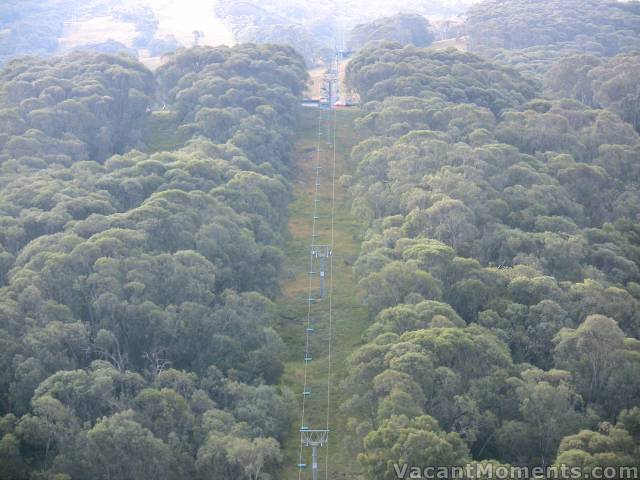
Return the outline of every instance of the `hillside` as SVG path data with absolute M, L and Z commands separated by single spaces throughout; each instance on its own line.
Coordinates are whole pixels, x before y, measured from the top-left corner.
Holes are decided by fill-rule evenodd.
M 390 480 L 400 478 L 635 478 L 640 459 L 640 2 L 605 0 L 507 0 L 412 2 L 297 2 L 118 0 L 8 1 L 0 9 L 0 480 L 310 480 Z
M 408 456 L 418 465 L 468 464 L 478 462 L 524 465 L 565 464 L 582 467 L 606 454 L 617 465 L 632 464 L 638 457 L 638 436 L 632 419 L 640 413 L 636 401 L 640 392 L 639 357 L 637 222 L 637 158 L 640 136 L 621 116 L 630 112 L 565 98 L 543 99 L 537 79 L 469 53 L 453 50 L 439 51 L 390 43 L 369 45 L 351 60 L 346 81 L 365 101 L 355 125 L 363 139 L 352 151 L 353 174 L 343 178 L 353 197 L 353 212 L 369 225 L 354 270 L 372 321 L 365 334 L 366 343 L 349 357 L 348 399 L 343 406 L 358 437 L 358 459 L 369 479 L 387 479 Z M 598 89 L 598 76 L 610 72 L 623 97 L 627 92 L 622 72 L 594 66 L 588 77 Z M 636 56 L 620 55 L 611 62 L 633 70 Z
M 0 76 L 0 114 L 4 127 L 0 140 L 0 338 L 2 342 L 0 389 L 2 478 L 22 479 L 38 475 L 59 479 L 153 478 L 162 479 L 245 475 L 247 455 L 261 454 L 259 469 L 277 467 L 281 458 L 280 442 L 287 437 L 296 402 L 291 391 L 278 385 L 284 368 L 283 340 L 275 329 L 279 321 L 273 301 L 278 295 L 293 175 L 291 171 L 298 106 L 308 77 L 301 58 L 287 46 L 246 46 L 233 48 L 199 48 L 175 53 L 155 74 L 130 57 L 85 53 L 47 59 L 25 58 L 12 61 Z M 164 87 L 168 110 L 150 113 L 151 92 Z M 247 66 L 262 76 L 244 73 Z M 220 95 L 209 95 L 213 84 Z

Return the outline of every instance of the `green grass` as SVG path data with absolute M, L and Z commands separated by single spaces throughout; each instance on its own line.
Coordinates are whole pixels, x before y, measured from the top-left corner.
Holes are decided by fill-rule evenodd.
M 152 113 L 144 125 L 142 132 L 142 142 L 147 146 L 146 153 L 153 153 L 161 151 L 171 151 L 181 148 L 184 144 L 186 139 L 179 131 L 179 122 L 174 113 L 169 111 L 157 111 Z
M 351 266 L 360 249 L 361 228 L 359 221 L 351 215 L 349 195 L 336 181 L 335 201 L 333 277 L 333 326 L 330 424 L 331 432 L 329 448 L 330 460 L 329 479 L 355 478 L 359 477 L 359 466 L 342 440 L 346 435 L 346 418 L 338 410 L 346 398 L 339 385 L 347 375 L 347 358 L 361 343 L 362 334 L 368 325 L 367 311 L 358 300 L 356 282 Z M 282 282 L 282 294 L 277 301 L 279 316 L 278 330 L 287 345 L 287 356 L 281 385 L 289 387 L 301 400 L 304 371 L 303 355 L 304 349 L 304 330 L 307 318 L 309 252 L 313 211 L 313 194 L 315 187 L 315 154 L 317 142 L 317 110 L 304 110 L 296 148 L 297 170 L 295 185 L 295 199 L 290 206 L 290 227 L 291 237 L 286 247 L 288 276 Z M 311 428 L 324 428 L 326 421 L 326 385 L 328 374 L 328 360 L 326 356 L 326 346 L 328 338 L 328 299 L 312 307 L 313 326 L 316 330 L 311 345 L 314 360 L 308 366 L 309 376 L 317 380 L 309 382 L 313 396 L 307 403 L 305 424 Z M 323 142 L 321 160 L 320 218 L 317 229 L 319 243 L 329 243 L 332 160 L 332 148 Z M 337 146 L 336 179 L 347 172 L 347 156 L 357 141 L 353 129 L 354 111 L 338 111 L 337 116 Z M 283 445 L 285 457 L 282 468 L 275 477 L 283 480 L 298 479 L 299 418 L 293 422 L 290 434 Z M 320 451 L 320 477 L 324 478 L 326 447 Z M 311 470 L 305 470 L 302 478 L 310 478 Z M 317 293 L 317 285 L 314 280 L 313 289 Z M 308 456 L 305 461 L 310 464 Z

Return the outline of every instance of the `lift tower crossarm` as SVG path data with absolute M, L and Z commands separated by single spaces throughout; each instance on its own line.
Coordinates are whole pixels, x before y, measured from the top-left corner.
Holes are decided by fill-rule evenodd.
M 326 260 L 332 256 L 332 249 L 330 245 L 322 244 L 312 245 L 311 253 L 312 257 L 319 260 L 320 293 L 320 299 L 325 299 L 325 284 L 326 264 Z
M 318 476 L 318 448 L 322 447 L 328 443 L 329 433 L 328 429 L 313 429 L 300 428 L 301 438 L 301 443 L 306 447 L 310 447 L 312 450 L 312 480 L 317 480 Z

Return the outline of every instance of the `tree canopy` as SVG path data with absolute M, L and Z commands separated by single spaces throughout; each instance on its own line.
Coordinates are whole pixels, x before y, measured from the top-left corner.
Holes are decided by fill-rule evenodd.
M 340 439 L 367 479 L 384 480 L 398 476 L 394 464 L 461 466 L 629 466 L 640 462 L 640 79 L 639 3 L 602 0 L 485 0 L 471 8 L 466 25 L 469 51 L 433 49 L 425 10 L 451 11 L 462 3 L 408 2 L 408 14 L 394 16 L 396 5 L 365 13 L 366 2 L 352 2 L 342 10 L 357 52 L 346 70 L 346 86 L 363 101 L 355 112 L 335 112 L 338 124 L 358 139 L 339 180 L 351 196 L 350 206 L 362 229 L 348 232 L 362 242 L 357 256 L 339 263 L 353 267 L 354 286 L 369 315 L 360 343 L 348 335 L 352 353 L 341 368 L 340 413 L 350 437 Z M 302 100 L 309 78 L 307 70 L 337 29 L 334 0 L 310 4 L 218 1 L 216 13 L 234 25 L 236 38 L 257 42 L 228 47 L 178 48 L 153 73 L 112 41 L 54 58 L 66 14 L 51 14 L 37 2 L 0 6 L 0 64 L 9 58 L 0 73 L 0 477 L 15 480 L 125 479 L 268 480 L 289 456 L 282 446 L 291 444 L 298 401 L 286 385 L 299 371 L 285 371 L 288 333 L 279 323 L 278 280 L 282 274 L 295 176 L 293 157 Z M 159 20 L 144 7 L 120 10 L 117 17 L 136 24 L 135 48 L 152 48 Z M 156 46 L 159 54 L 178 45 L 169 40 Z M 101 14 L 102 1 L 85 7 Z
M 528 70 L 538 71 L 547 69 L 551 61 L 572 54 L 592 54 L 605 57 L 610 57 L 620 53 L 630 53 L 639 49 L 640 13 L 635 2 L 613 2 L 606 0 L 484 0 L 471 7 L 468 13 L 467 29 L 470 37 L 470 46 L 474 50 Z
M 549 61 L 544 81 L 537 68 L 511 69 L 496 55 L 489 61 L 475 54 L 378 43 L 363 48 L 348 65 L 347 82 L 364 101 L 356 126 L 362 139 L 351 153 L 351 171 L 340 180 L 351 189 L 353 210 L 366 231 L 360 254 L 354 265 L 364 303 L 368 306 L 372 323 L 365 335 L 365 343 L 350 357 L 350 375 L 343 384 L 349 395 L 342 408 L 349 414 L 360 463 L 371 478 L 390 478 L 394 461 L 429 465 L 492 461 L 516 465 L 564 464 L 581 466 L 637 463 L 638 449 L 622 418 L 631 426 L 640 390 L 638 367 L 640 257 L 637 252 L 637 167 L 640 139 L 637 133 L 635 55 L 618 46 L 602 56 L 580 54 Z M 561 41 L 579 41 L 579 35 L 556 24 L 563 21 L 578 30 L 595 15 L 594 29 L 611 22 L 632 29 L 634 16 L 622 6 L 608 5 L 602 14 L 589 2 L 530 2 L 486 2 L 472 9 L 468 26 L 478 51 L 488 54 L 488 48 L 523 49 L 532 46 L 550 51 Z M 532 27 L 530 11 L 549 20 L 541 23 L 560 39 Z M 427 445 L 437 445 L 445 460 L 431 459 Z
M 300 96 L 307 77 L 302 58 L 288 47 L 246 45 L 235 48 L 180 50 L 155 75 L 131 57 L 79 52 L 46 60 L 33 58 L 10 61 L 0 75 L 2 132 L 0 164 L 0 367 L 1 461 L 14 478 L 105 478 L 140 479 L 219 478 L 220 473 L 254 480 L 281 460 L 280 443 L 287 434 L 295 404 L 289 391 L 276 386 L 282 372 L 283 341 L 273 328 L 275 312 L 271 300 L 278 292 L 276 279 L 280 270 L 290 196 L 290 156 Z M 149 153 L 141 127 L 154 118 L 148 107 L 159 92 L 186 141 L 172 150 Z
M 360 24 L 355 26 L 351 31 L 348 45 L 349 50 L 358 50 L 368 43 L 378 41 L 392 41 L 397 42 L 403 45 L 413 45 L 417 47 L 425 47 L 432 43 L 434 36 L 429 30 L 430 26 L 429 22 L 426 18 L 416 14 L 398 14 L 391 17 L 384 17 L 367 24 Z

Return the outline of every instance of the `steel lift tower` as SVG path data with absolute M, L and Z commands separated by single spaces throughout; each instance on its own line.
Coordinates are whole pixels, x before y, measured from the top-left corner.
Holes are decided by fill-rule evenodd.
M 328 259 L 332 256 L 332 251 L 330 245 L 312 245 L 312 255 L 314 258 L 319 260 L 319 268 L 320 290 L 320 299 L 324 299 L 326 294 L 325 282 L 326 270 L 326 263 Z
M 304 427 L 300 429 L 301 437 L 301 443 L 306 447 L 310 447 L 312 450 L 312 480 L 318 480 L 318 448 L 322 447 L 328 443 L 329 430 L 325 429 L 315 430 L 306 429 Z M 299 467 L 304 468 L 306 464 L 300 464 Z

